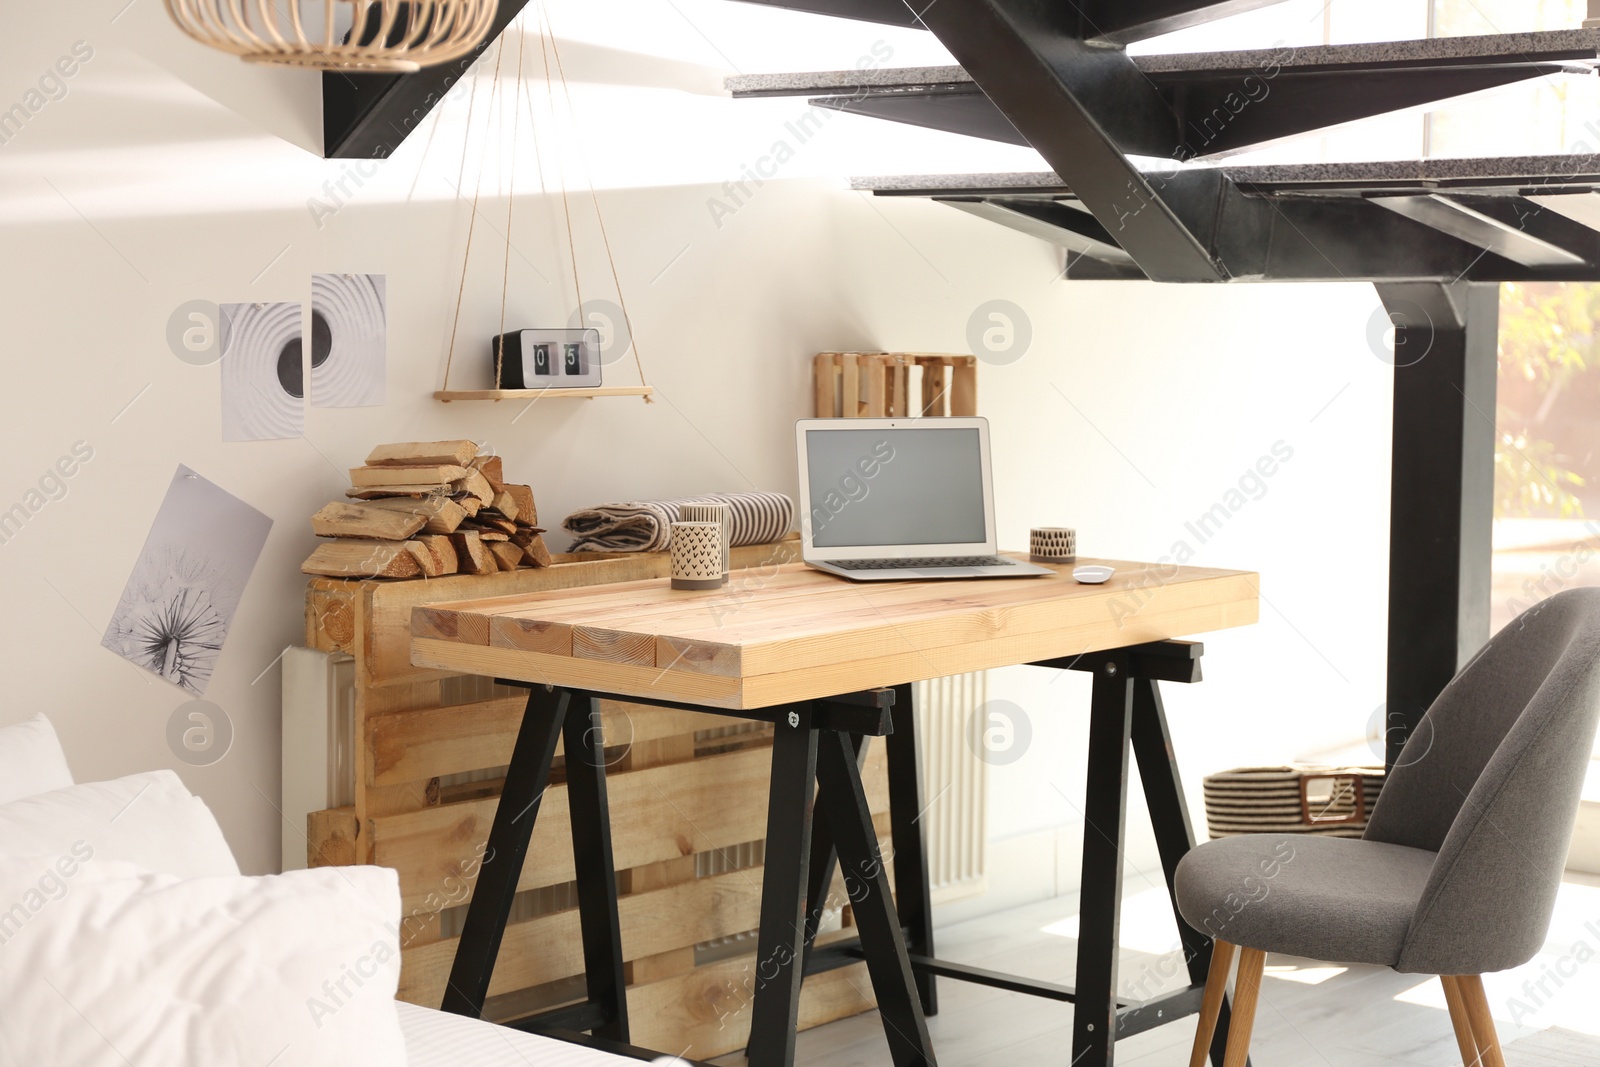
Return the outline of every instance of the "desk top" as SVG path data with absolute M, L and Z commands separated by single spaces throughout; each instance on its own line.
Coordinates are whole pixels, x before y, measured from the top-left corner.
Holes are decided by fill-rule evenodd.
M 1248 572 L 1118 561 L 1078 560 L 1114 566 L 1117 574 L 1102 587 L 1073 582 L 1070 564 L 1042 578 L 854 583 L 796 564 L 741 570 L 719 591 L 676 591 L 666 579 L 430 605 L 412 611 L 412 661 L 421 666 L 734 710 L 755 708 L 1251 625 L 1258 620 L 1258 575 Z

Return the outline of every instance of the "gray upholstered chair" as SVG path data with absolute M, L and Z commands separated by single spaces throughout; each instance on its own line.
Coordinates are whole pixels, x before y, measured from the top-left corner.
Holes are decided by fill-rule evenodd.
M 1266 951 L 1339 963 L 1385 965 L 1400 972 L 1440 975 L 1465 1064 L 1504 1067 L 1480 975 L 1519 966 L 1535 956 L 1547 934 L 1600 714 L 1600 588 L 1565 591 L 1525 612 L 1496 635 L 1439 696 L 1404 747 L 1360 840 L 1302 835 L 1248 835 L 1209 841 L 1186 856 L 1176 871 L 1176 897 L 1184 918 L 1216 941 L 1191 1066 L 1203 1067 L 1234 958 L 1239 961 L 1225 1067 L 1244 1067 Z

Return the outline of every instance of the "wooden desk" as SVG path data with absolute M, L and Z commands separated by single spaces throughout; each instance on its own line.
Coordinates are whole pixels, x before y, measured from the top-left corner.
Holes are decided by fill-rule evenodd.
M 601 743 L 591 704 L 602 696 L 758 719 L 776 724 L 750 1062 L 758 1067 L 792 1064 L 799 988 L 805 974 L 865 957 L 897 1067 L 934 1063 L 924 1017 L 936 1010 L 935 976 L 981 982 L 1075 1003 L 1072 1064 L 1091 1067 L 1108 1064 L 1115 1039 L 1194 1012 L 1209 964 L 1210 942 L 1179 920 L 1192 988 L 1140 1005 L 1116 996 L 1116 944 L 1129 751 L 1137 755 L 1168 879 L 1193 839 L 1156 682 L 1199 680 L 1199 646 L 1173 643 L 1175 638 L 1257 622 L 1257 577 L 1245 572 L 1106 561 L 1118 572 L 1105 586 L 1078 586 L 1065 566 L 1053 578 L 854 584 L 796 565 L 738 571 L 726 588 L 711 592 L 673 591 L 665 580 L 422 607 L 413 611 L 413 661 L 419 665 L 495 676 L 529 685 L 530 698 L 458 952 L 445 1009 L 479 1014 L 558 738 L 565 738 L 589 1001 L 526 1021 L 529 1029 L 580 1029 L 625 1042 L 627 1025 Z M 916 820 L 923 809 L 909 683 L 1019 663 L 1093 672 L 1094 680 L 1077 991 L 994 975 L 934 959 L 925 856 Z M 887 737 L 898 904 L 896 910 L 862 796 L 858 759 L 869 736 Z M 811 945 L 836 863 L 844 868 L 861 934 L 861 944 L 820 950 Z M 590 715 L 567 715 L 574 700 L 590 702 Z

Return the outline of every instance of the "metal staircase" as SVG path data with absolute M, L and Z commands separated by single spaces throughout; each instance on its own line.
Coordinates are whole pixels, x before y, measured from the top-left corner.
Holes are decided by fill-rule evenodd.
M 804 96 L 817 106 L 1035 148 L 1056 170 L 1036 175 L 924 176 L 858 181 L 855 187 L 886 196 L 925 196 L 1056 243 L 1070 251 L 1068 278 L 1214 282 L 1255 281 L 1519 281 L 1600 279 L 1600 183 L 1600 158 L 1566 156 L 1336 165 L 1228 167 L 1225 157 L 1277 141 L 1548 75 L 1594 76 L 1600 63 L 1600 29 L 1216 53 L 1133 56 L 1106 43 L 1147 37 L 1149 30 L 1265 5 L 1129 4 L 1088 37 L 1075 36 L 1076 22 L 1040 0 L 965 0 L 928 7 L 921 18 L 964 63 L 960 66 L 743 76 L 727 80 L 734 97 Z M 888 20 L 887 6 L 829 1 L 826 14 L 866 6 L 875 20 Z

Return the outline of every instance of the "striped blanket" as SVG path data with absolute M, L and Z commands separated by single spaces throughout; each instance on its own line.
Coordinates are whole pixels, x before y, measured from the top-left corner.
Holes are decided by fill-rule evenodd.
M 673 500 L 614 503 L 577 511 L 563 520 L 563 528 L 576 538 L 569 551 L 625 551 L 654 552 L 666 550 L 670 544 L 671 524 L 679 520 L 681 507 L 687 504 L 709 502 L 728 503 L 732 514 L 731 545 L 736 546 L 774 542 L 785 536 L 793 526 L 795 506 L 793 500 L 784 494 L 769 492 L 740 492 L 736 493 L 713 493 Z

